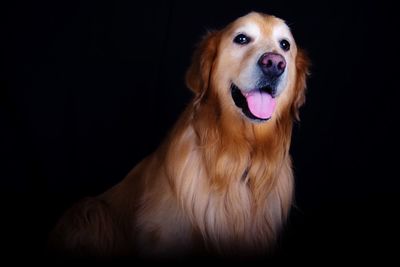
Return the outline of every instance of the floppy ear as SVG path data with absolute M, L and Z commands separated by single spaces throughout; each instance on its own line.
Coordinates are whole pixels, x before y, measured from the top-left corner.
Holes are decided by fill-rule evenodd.
M 309 74 L 310 61 L 305 51 L 301 49 L 298 49 L 295 63 L 296 67 L 296 75 L 295 94 L 291 110 L 292 114 L 296 120 L 299 120 L 299 108 L 304 104 L 305 100 L 306 83 L 306 79 Z
M 216 57 L 217 53 L 219 38 L 218 32 L 208 32 L 199 44 L 193 55 L 192 62 L 186 74 L 186 83 L 189 88 L 197 95 L 204 93 L 207 89 L 209 85 L 213 62 Z

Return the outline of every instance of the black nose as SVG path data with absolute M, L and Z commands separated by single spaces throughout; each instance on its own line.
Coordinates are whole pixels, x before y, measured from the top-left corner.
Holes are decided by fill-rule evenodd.
M 270 77 L 276 78 L 280 76 L 284 71 L 286 66 L 286 62 L 283 56 L 279 54 L 270 52 L 262 55 L 259 60 L 258 63 L 262 70 L 264 74 Z

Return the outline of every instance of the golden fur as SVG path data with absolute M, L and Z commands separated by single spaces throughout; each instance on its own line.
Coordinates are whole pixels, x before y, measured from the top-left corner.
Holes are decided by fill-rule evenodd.
M 283 21 L 275 17 L 253 12 L 235 21 L 222 30 L 208 33 L 199 45 L 186 76 L 187 85 L 194 93 L 194 97 L 160 148 L 136 166 L 122 182 L 98 197 L 85 200 L 68 211 L 60 221 L 51 236 L 51 243 L 70 253 L 84 255 L 135 255 L 172 257 L 199 251 L 207 251 L 225 255 L 262 253 L 272 247 L 282 226 L 286 219 L 291 205 L 293 192 L 293 177 L 289 152 L 293 120 L 298 118 L 298 109 L 304 102 L 305 81 L 308 69 L 308 59 L 292 40 L 291 50 L 286 52 L 287 69 L 286 84 L 282 94 L 278 96 L 276 109 L 270 120 L 260 123 L 253 122 L 246 118 L 235 105 L 230 94 L 230 81 L 240 76 L 242 69 L 252 64 L 257 53 L 272 51 L 283 53 L 274 39 L 273 32 L 276 27 L 286 27 Z M 232 36 L 238 28 L 249 23 L 257 26 L 259 36 L 253 44 L 237 53 L 232 43 Z

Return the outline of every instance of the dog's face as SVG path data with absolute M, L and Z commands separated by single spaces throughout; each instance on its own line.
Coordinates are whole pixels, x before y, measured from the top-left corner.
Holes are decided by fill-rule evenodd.
M 273 16 L 253 12 L 238 19 L 219 32 L 210 33 L 200 46 L 194 57 L 194 61 L 187 75 L 187 84 L 197 93 L 217 96 L 223 113 L 238 116 L 250 123 L 258 123 L 267 121 L 278 114 L 283 109 L 291 105 L 295 112 L 304 100 L 305 76 L 307 72 L 307 62 L 304 55 L 300 54 L 289 28 L 282 20 Z

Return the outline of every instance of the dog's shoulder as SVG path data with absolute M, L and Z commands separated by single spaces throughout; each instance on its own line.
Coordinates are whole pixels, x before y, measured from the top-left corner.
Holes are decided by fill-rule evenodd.
M 98 198 L 85 198 L 74 205 L 65 213 L 50 235 L 49 242 L 49 247 L 52 253 L 58 254 L 62 253 L 64 257 L 89 257 L 93 258 L 102 257 L 107 257 L 112 255 L 116 248 L 117 241 L 120 235 L 118 229 L 116 219 L 112 211 L 106 202 Z

